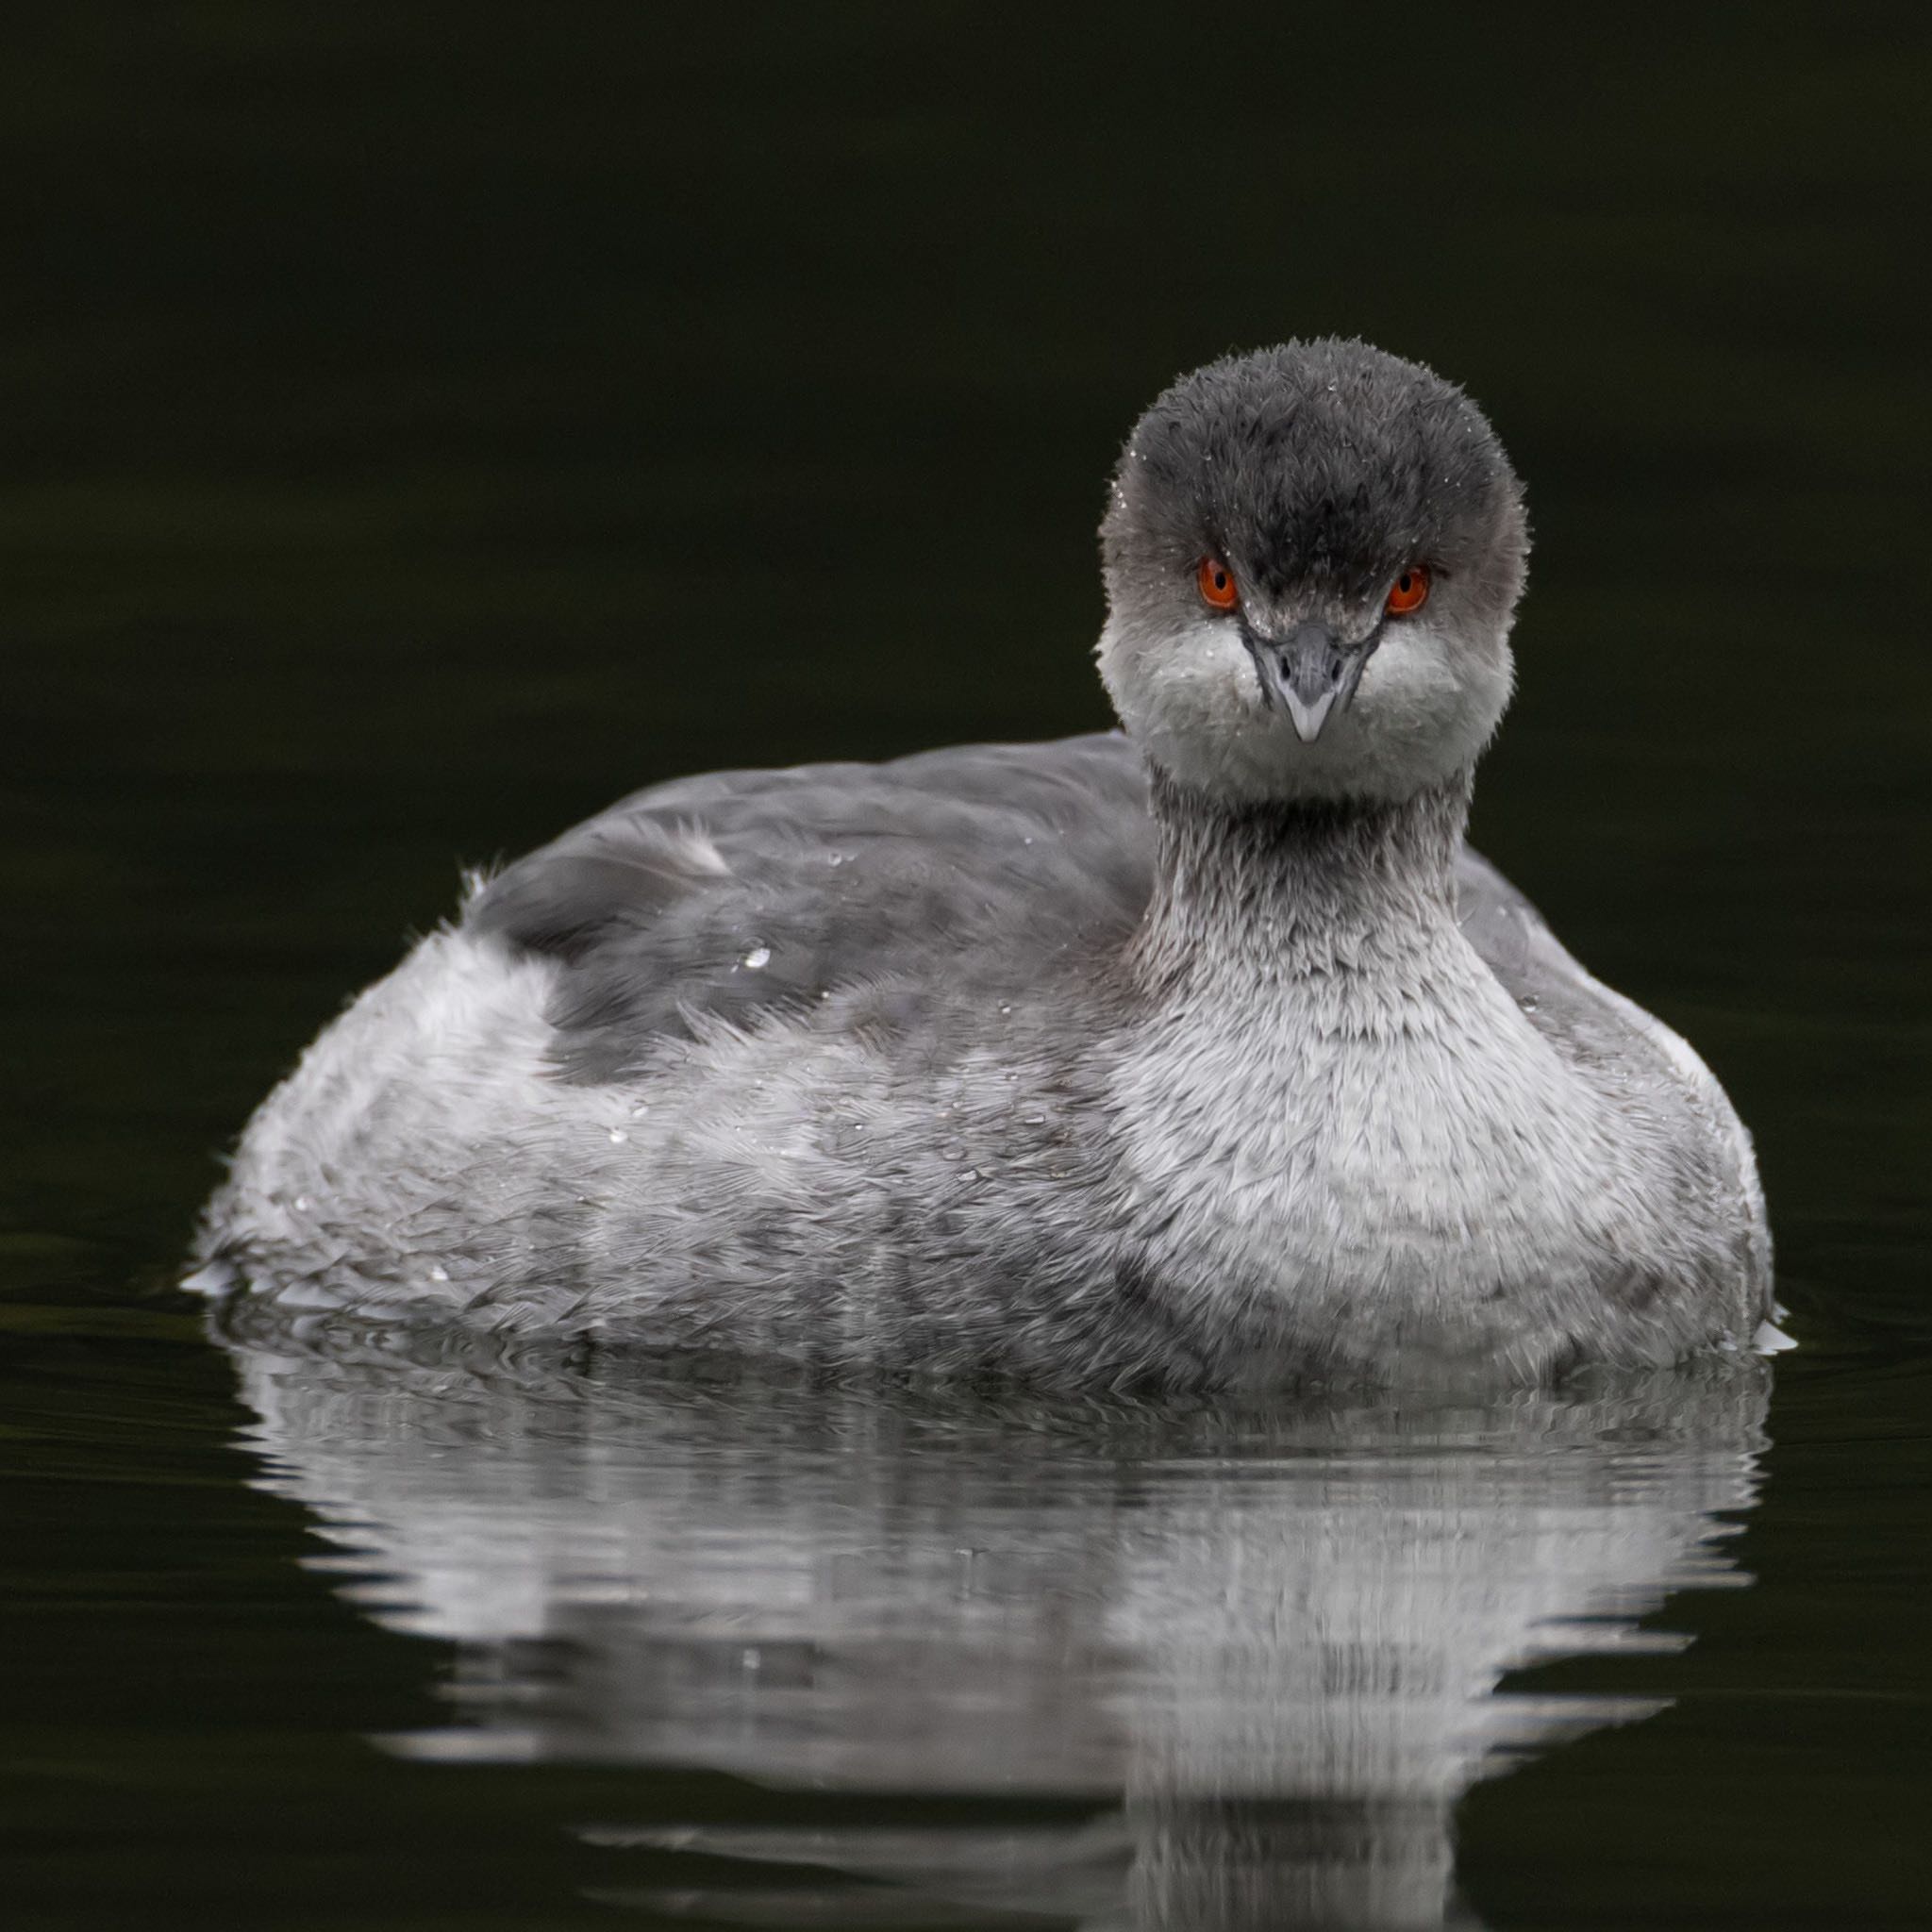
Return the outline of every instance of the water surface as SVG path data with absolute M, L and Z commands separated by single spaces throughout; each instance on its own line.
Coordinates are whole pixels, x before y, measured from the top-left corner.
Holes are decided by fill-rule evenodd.
M 729 1774 L 770 1794 L 758 1820 L 665 1808 L 578 1821 L 571 1835 L 600 1854 L 590 1893 L 606 1902 L 762 1924 L 943 1924 L 1005 1912 L 1095 1926 L 1425 1925 L 1455 1916 L 1453 1810 L 1468 1787 L 1544 1745 L 1656 1711 L 1644 1695 L 1500 1690 L 1505 1674 L 1547 1658 L 1672 1656 L 1684 1639 L 1645 1622 L 1672 1591 L 1742 1582 L 1723 1551 L 1753 1500 L 1769 1375 L 1746 1364 L 1478 1408 L 1409 1404 L 1164 1407 L 697 1383 L 475 1359 L 457 1365 L 379 1330 L 284 1356 L 247 1346 L 238 1363 L 266 1490 L 302 1504 L 327 1553 L 309 1561 L 379 1624 L 449 1646 L 443 1721 L 382 1740 L 381 1748 L 421 1764 L 611 1764 Z

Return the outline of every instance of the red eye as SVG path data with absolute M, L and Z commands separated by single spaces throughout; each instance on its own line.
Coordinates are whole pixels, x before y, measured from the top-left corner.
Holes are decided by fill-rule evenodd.
M 1430 590 L 1430 574 L 1426 567 L 1418 565 L 1406 570 L 1398 575 L 1389 592 L 1385 608 L 1390 616 L 1400 616 L 1413 613 L 1426 602 Z
M 1201 558 L 1197 572 L 1197 586 L 1202 601 L 1211 608 L 1222 611 L 1233 610 L 1239 603 L 1239 592 L 1232 572 L 1224 562 L 1210 555 Z

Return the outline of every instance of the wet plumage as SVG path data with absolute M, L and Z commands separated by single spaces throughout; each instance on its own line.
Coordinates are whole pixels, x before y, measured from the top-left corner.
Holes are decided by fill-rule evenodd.
M 1526 538 L 1516 478 L 1474 406 L 1429 373 L 1356 344 L 1310 343 L 1232 360 L 1177 383 L 1127 444 L 1102 531 L 1110 606 L 1099 663 L 1128 734 L 936 752 L 889 763 L 714 774 L 651 788 L 474 888 L 459 916 L 349 1010 L 255 1118 L 207 1224 L 208 1282 L 300 1319 L 343 1313 L 780 1357 L 817 1367 L 986 1373 L 1101 1384 L 1546 1378 L 1579 1361 L 1650 1362 L 1749 1341 L 1766 1310 L 1769 1252 L 1748 1141 L 1715 1081 L 1682 1041 L 1584 974 L 1524 900 L 1462 845 L 1473 766 L 1506 704 Z M 1204 608 L 1195 579 L 1208 555 L 1241 585 L 1236 608 Z M 1384 602 L 1392 575 L 1416 568 L 1434 587 L 1415 616 Z

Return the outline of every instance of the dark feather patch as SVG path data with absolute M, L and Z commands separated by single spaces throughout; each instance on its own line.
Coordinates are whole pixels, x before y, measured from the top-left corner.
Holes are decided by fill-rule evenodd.
M 1143 765 L 1126 740 L 1115 733 L 1039 745 L 957 747 L 879 765 L 841 764 L 701 774 L 644 791 L 505 870 L 471 902 L 466 925 L 520 954 L 557 958 L 565 968 L 552 1009 L 562 1069 L 575 1078 L 608 1079 L 635 1065 L 656 1037 L 689 1037 L 704 1022 L 751 1025 L 776 1009 L 808 1008 L 837 990 L 866 989 L 859 1023 L 890 1029 L 921 1006 L 930 985 L 1032 986 L 1072 953 L 1122 938 L 1138 919 L 1151 888 L 1152 841 Z

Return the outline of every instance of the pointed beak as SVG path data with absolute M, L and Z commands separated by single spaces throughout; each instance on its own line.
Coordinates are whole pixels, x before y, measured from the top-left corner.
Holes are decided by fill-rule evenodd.
M 1286 710 L 1301 742 L 1314 742 L 1335 712 L 1347 708 L 1376 638 L 1373 636 L 1358 644 L 1344 644 L 1324 624 L 1305 620 L 1283 639 L 1264 639 L 1247 633 L 1246 641 L 1257 668 L 1265 705 L 1280 704 Z

